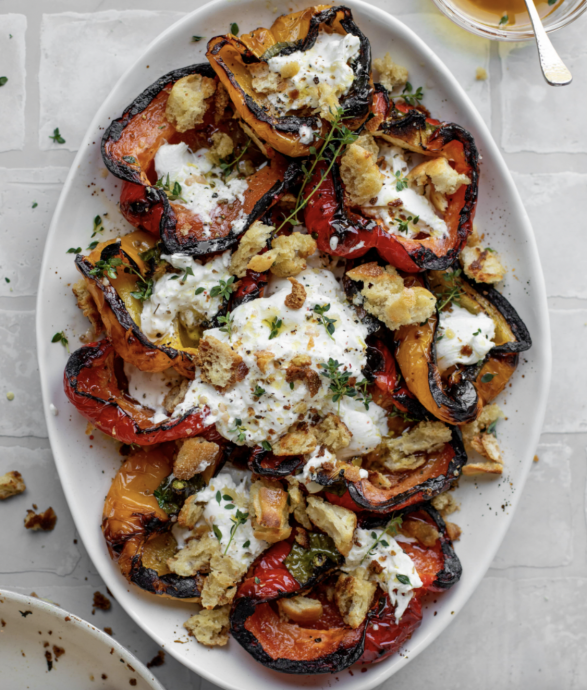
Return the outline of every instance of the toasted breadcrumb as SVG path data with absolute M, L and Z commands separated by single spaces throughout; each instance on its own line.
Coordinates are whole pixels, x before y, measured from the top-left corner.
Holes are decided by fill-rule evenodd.
M 305 259 L 313 254 L 317 248 L 316 241 L 309 235 L 295 232 L 290 235 L 282 235 L 275 238 L 272 243 L 272 249 L 264 254 L 253 257 L 247 267 L 252 270 L 262 272 L 270 269 L 273 274 L 279 277 L 291 277 L 297 275 L 307 267 Z
M 230 98 L 227 90 L 221 82 L 218 82 L 215 95 L 214 106 L 215 109 L 214 118 L 216 124 L 222 120 L 226 109 L 230 102 Z
M 289 514 L 288 495 L 277 481 L 262 479 L 252 483 L 250 491 L 250 505 L 254 515 L 251 521 L 255 537 L 270 543 L 276 543 L 288 538 L 291 533 L 291 527 L 289 523 Z
M 306 298 L 306 291 L 303 285 L 295 279 L 290 277 L 288 279 L 292 286 L 292 290 L 290 294 L 286 296 L 284 303 L 286 307 L 296 310 L 300 309 L 304 305 Z
M 362 206 L 378 195 L 383 185 L 383 176 L 377 164 L 375 155 L 356 143 L 351 143 L 347 147 L 340 164 L 340 173 L 350 204 L 354 206 Z
M 242 237 L 238 247 L 234 254 L 232 255 L 230 269 L 235 276 L 241 278 L 246 276 L 247 266 L 253 257 L 267 247 L 267 243 L 275 227 L 266 225 L 259 221 L 255 221 Z
M 186 499 L 178 515 L 178 524 L 182 527 L 193 529 L 196 524 L 204 512 L 204 505 L 196 503 L 196 494 L 193 494 Z
M 202 589 L 201 598 L 202 605 L 207 609 L 212 609 L 216 607 L 231 603 L 236 593 L 237 585 L 247 570 L 247 566 L 228 555 L 222 555 L 216 554 L 210 562 L 210 573 L 205 579 L 204 585 Z
M 401 529 L 401 533 L 409 537 L 415 538 L 422 544 L 427 547 L 433 547 L 440 535 L 436 527 L 428 523 L 417 520 L 407 520 L 402 523 Z
M 51 531 L 54 529 L 57 519 L 57 517 L 52 507 L 50 507 L 42 513 L 37 514 L 32 510 L 27 510 L 27 514 L 24 520 L 25 528 L 35 531 Z
M 314 427 L 313 432 L 320 444 L 326 446 L 330 451 L 334 453 L 349 446 L 352 438 L 352 434 L 347 427 L 337 415 L 330 413 Z
M 201 370 L 201 380 L 222 389 L 226 389 L 235 383 L 244 379 L 248 370 L 240 355 L 233 350 L 229 345 L 207 334 L 200 342 L 198 353 L 198 359 Z
M 381 267 L 376 262 L 361 265 L 347 272 L 347 276 L 356 281 L 361 281 L 365 284 L 361 292 L 365 298 L 363 306 L 371 314 L 380 320 L 391 330 L 395 330 L 402 326 L 426 321 L 434 312 L 436 299 L 432 293 L 421 287 L 405 288 L 403 279 L 392 266 Z
M 395 63 L 387 52 L 383 58 L 377 58 L 373 60 L 373 68 L 379 72 L 379 82 L 387 89 L 391 91 L 397 86 L 402 86 L 407 83 L 409 74 L 406 68 Z
M 211 561 L 213 557 L 220 554 L 220 546 L 218 540 L 209 532 L 199 539 L 193 539 L 189 540 L 184 548 L 180 549 L 176 554 L 167 560 L 167 565 L 170 571 L 182 577 L 192 577 L 199 573 L 209 571 Z
M 180 448 L 177 456 L 174 462 L 173 469 L 175 477 L 181 480 L 189 480 L 196 474 L 200 473 L 210 465 L 217 460 L 221 448 L 215 443 L 207 441 L 199 437 L 182 439 Z
M 308 530 L 312 530 L 313 526 L 308 517 L 306 509 L 307 508 L 305 496 L 301 491 L 299 487 L 299 482 L 293 477 L 287 477 L 289 485 L 288 492 L 290 503 L 290 512 L 293 513 L 295 519 Z
M 488 76 L 486 69 L 482 67 L 477 67 L 476 70 L 476 80 L 483 81 L 487 80 Z
M 473 422 L 462 426 L 463 440 L 467 451 L 475 451 L 488 460 L 477 462 L 469 462 L 464 466 L 462 471 L 464 475 L 488 474 L 499 476 L 503 473 L 503 459 L 499 445 L 494 435 L 486 431 L 489 426 L 504 416 L 498 405 L 494 403 L 484 407 L 477 419 Z
M 182 78 L 173 85 L 166 104 L 165 117 L 175 128 L 179 132 L 185 132 L 202 123 L 207 109 L 206 99 L 214 95 L 216 88 L 214 80 L 197 74 L 193 74 Z
M 280 612 L 287 618 L 299 623 L 312 623 L 318 620 L 323 615 L 323 607 L 319 600 L 310 598 L 305 596 L 297 596 L 292 598 L 278 600 L 278 605 Z
M 483 248 L 478 234 L 474 230 L 469 237 L 466 245 L 463 249 L 459 258 L 465 274 L 469 278 L 479 283 L 485 283 L 492 284 L 501 281 L 505 276 L 506 270 L 498 253 L 488 248 Z
M 452 195 L 463 185 L 471 185 L 471 179 L 466 175 L 458 173 L 450 164 L 446 158 L 441 156 L 424 162 L 413 168 L 408 175 L 408 179 L 418 185 L 423 187 L 431 182 L 435 189 L 438 193 Z
M 335 587 L 334 598 L 344 621 L 353 629 L 357 628 L 362 624 L 366 617 L 372 603 L 377 587 L 376 583 L 350 575 L 341 574 L 338 579 Z
M 104 330 L 104 326 L 101 317 L 94 300 L 87 287 L 85 278 L 82 278 L 72 286 L 72 291 L 76 297 L 77 305 L 81 310 L 84 316 L 89 320 L 95 335 L 99 335 Z
M 308 428 L 301 429 L 290 431 L 280 438 L 272 447 L 273 453 L 278 456 L 308 454 L 313 452 L 317 445 L 317 440 L 312 430 Z
M 270 363 L 275 359 L 275 355 L 270 351 L 266 350 L 262 350 L 255 353 L 258 368 L 260 369 L 263 374 L 267 373 Z
M 256 92 L 261 94 L 270 93 L 274 93 L 282 90 L 285 86 L 284 81 L 279 73 L 270 71 L 266 62 L 248 64 L 248 68 L 252 76 L 252 87 Z
M 234 143 L 228 134 L 221 132 L 212 133 L 212 146 L 206 155 L 207 159 L 215 165 L 219 165 L 220 161 L 226 158 L 234 152 Z
M 354 143 L 361 147 L 365 150 L 372 154 L 376 160 L 379 155 L 380 148 L 375 139 L 371 134 L 366 133 L 359 136 Z
M 296 75 L 300 70 L 300 66 L 298 62 L 294 61 L 292 62 L 286 63 L 281 67 L 280 74 L 283 79 L 287 79 L 292 77 Z
M 314 397 L 317 393 L 321 386 L 321 382 L 320 375 L 315 371 L 306 365 L 298 366 L 292 362 L 288 367 L 286 371 L 286 382 L 291 383 L 298 381 L 303 381 L 307 386 L 311 397 Z
M 13 496 L 23 493 L 26 489 L 26 485 L 19 471 L 10 471 L 0 477 L 0 500 L 4 500 Z
M 96 591 L 93 596 L 93 608 L 103 610 L 105 611 L 111 609 L 111 600 L 99 591 Z
M 208 647 L 223 646 L 228 645 L 230 623 L 229 619 L 230 609 L 230 605 L 224 606 L 210 610 L 203 610 L 190 617 L 183 625 L 188 631 L 189 635 L 195 637 L 198 642 Z
M 385 467 L 393 472 L 415 469 L 423 464 L 426 460 L 425 454 L 439 449 L 445 444 L 451 441 L 452 435 L 450 428 L 440 421 L 426 421 L 418 424 L 407 432 L 396 438 L 385 439 L 377 450 Z
M 312 523 L 325 532 L 332 538 L 337 548 L 344 556 L 348 556 L 352 546 L 354 532 L 357 525 L 357 517 L 355 513 L 343 507 L 331 504 L 315 496 L 310 496 L 307 500 L 307 514 Z
M 163 401 L 163 406 L 170 416 L 177 406 L 182 403 L 189 388 L 190 383 L 190 379 L 182 379 L 181 382 L 172 387 L 166 395 Z
M 453 542 L 459 540 L 462 533 L 462 531 L 460 527 L 454 523 L 450 522 L 445 522 L 446 528 L 449 537 Z
M 461 509 L 460 506 L 453 496 L 453 494 L 449 492 L 445 492 L 433 498 L 431 502 L 433 507 L 441 514 L 443 518 Z

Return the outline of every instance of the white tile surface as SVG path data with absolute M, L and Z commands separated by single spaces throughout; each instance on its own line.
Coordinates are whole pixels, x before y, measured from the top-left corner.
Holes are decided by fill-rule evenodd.
M 0 168 L 0 296 L 27 296 L 36 294 L 40 268 L 47 232 L 68 168 L 16 169 Z M 6 277 L 10 279 L 10 284 L 5 281 Z
M 40 573 L 53 573 L 60 576 L 70 575 L 74 570 L 80 558 L 80 552 L 74 541 L 76 537 L 75 529 L 58 478 L 51 452 L 47 449 L 31 449 L 17 446 L 0 448 L 0 475 L 13 470 L 20 471 L 27 486 L 26 492 L 0 503 L 0 517 L 3 534 L 18 534 L 19 538 L 11 544 L 10 557 L 1 557 L 0 562 L 0 574 L 18 573 L 24 570 Z M 57 516 L 57 522 L 54 530 L 47 532 L 24 530 L 23 523 L 27 509 L 33 509 L 33 503 L 38 506 L 37 514 L 52 506 Z
M 0 76 L 8 77 L 8 82 L 0 88 L 0 151 L 19 150 L 23 148 L 25 140 L 25 131 L 26 71 L 25 64 L 26 50 L 25 41 L 27 26 L 27 19 L 25 15 L 19 14 L 1 14 L 0 19 L 0 54 L 2 58 L 0 66 Z
M 472 100 L 488 126 L 491 126 L 491 116 L 490 83 L 489 78 L 485 81 L 476 79 L 476 68 L 481 67 L 489 72 L 489 55 L 490 44 L 489 40 L 472 35 L 454 24 L 447 18 L 439 14 L 420 13 L 402 15 L 400 19 L 419 35 L 428 46 L 432 48 L 453 74 Z M 433 84 L 425 84 L 423 89 L 433 88 Z M 391 53 L 393 58 L 393 49 Z
M 181 17 L 183 13 L 167 11 L 110 10 L 86 14 L 71 12 L 43 15 L 41 34 L 41 61 L 39 71 L 40 105 L 39 146 L 42 150 L 62 148 L 76 151 L 93 117 L 96 105 L 105 97 L 125 70 L 137 59 L 147 46 L 161 31 Z M 66 144 L 55 144 L 49 137 L 57 126 Z
M 0 435 L 18 437 L 28 436 L 37 437 L 47 437 L 47 433 L 41 400 L 40 385 L 35 343 L 35 311 L 9 311 L 0 309 Z M 10 401 L 6 398 L 8 392 L 14 393 L 14 399 Z
M 577 199 L 581 197 L 587 187 L 587 174 L 572 172 L 549 174 L 514 174 L 514 179 L 532 222 L 545 273 L 548 297 L 573 297 L 587 299 L 587 283 L 584 274 L 582 253 L 569 248 L 580 246 L 585 236 L 585 223 L 581 213 L 577 212 Z
M 584 86 L 587 75 L 587 44 L 584 39 L 587 32 L 587 16 L 583 16 L 561 31 L 551 35 L 552 42 L 573 75 L 573 83 L 563 88 L 552 88 L 544 81 L 539 65 L 536 46 L 533 42 L 514 44 L 501 43 L 499 47 L 503 73 L 502 112 L 503 123 L 502 134 L 502 147 L 509 152 L 531 151 L 543 153 L 587 151 L 587 138 L 585 134 L 583 113 L 587 104 L 587 93 Z

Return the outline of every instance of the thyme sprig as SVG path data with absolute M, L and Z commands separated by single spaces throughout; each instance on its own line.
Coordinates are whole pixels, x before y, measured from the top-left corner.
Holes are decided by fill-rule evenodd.
M 387 535 L 393 538 L 397 535 L 402 524 L 402 519 L 400 516 L 396 516 L 389 521 L 379 536 L 375 531 L 371 531 L 371 537 L 374 541 L 372 545 L 362 558 L 359 565 L 361 565 L 365 559 L 373 554 L 377 548 L 378 544 L 380 543 L 387 548 L 391 545 L 383 538 Z
M 407 176 L 402 176 L 401 170 L 400 172 L 399 170 L 394 173 L 396 180 L 396 191 L 400 192 L 408 187 L 408 180 Z
M 115 280 L 118 276 L 117 268 L 124 267 L 125 272 L 134 274 L 138 277 L 137 285 L 137 289 L 130 294 L 140 301 L 144 301 L 152 295 L 153 279 L 143 277 L 141 273 L 131 265 L 125 262 L 119 257 L 115 256 L 105 260 L 98 260 L 90 270 L 89 273 L 97 278 L 102 278 L 106 275 L 111 280 Z
M 437 296 L 438 300 L 443 300 L 442 301 L 438 308 L 439 313 L 444 307 L 453 302 L 460 306 L 460 298 L 462 295 L 462 291 L 458 279 L 461 274 L 461 269 L 456 269 L 453 271 L 448 271 L 443 274 L 442 277 L 445 287 Z
M 414 93 L 412 84 L 408 81 L 405 86 L 401 94 L 401 96 L 406 103 L 410 105 L 415 106 L 419 104 L 423 98 L 423 87 L 418 87 Z
M 235 291 L 236 287 L 234 286 L 235 278 L 234 276 L 230 276 L 227 280 L 220 280 L 218 285 L 211 288 L 210 295 L 212 297 L 220 296 L 223 299 L 229 300 L 231 293 Z
M 70 352 L 68 339 L 63 331 L 57 333 L 52 337 L 51 342 L 54 343 L 61 343 L 66 349 L 68 353 Z
M 223 554 L 226 555 L 231 544 L 233 540 L 235 534 L 238 528 L 246 523 L 249 517 L 249 513 L 242 512 L 237 508 L 235 515 L 231 515 L 231 521 L 234 523 L 230 530 L 230 537 L 227 545 Z
M 397 219 L 398 227 L 399 231 L 403 233 L 408 234 L 410 221 L 413 225 L 417 225 L 419 221 L 419 216 L 413 216 L 409 215 L 407 219 L 403 220 L 399 218 Z
M 93 238 L 96 234 L 104 232 L 104 228 L 102 219 L 100 215 L 96 215 L 93 221 L 93 231 L 91 237 Z
M 236 441 L 242 443 L 246 440 L 246 428 L 243 424 L 241 418 L 235 418 L 235 428 L 230 430 L 229 429 L 229 433 L 236 434 Z
M 185 199 L 182 198 L 182 187 L 179 182 L 175 181 L 172 186 L 170 179 L 169 172 L 165 178 L 161 178 L 157 180 L 154 186 L 163 190 L 167 196 L 170 201 L 179 201 L 186 203 Z
M 249 138 L 243 148 L 240 154 L 234 160 L 230 162 L 221 158 L 219 165 L 223 172 L 224 179 L 226 179 L 230 173 L 231 169 L 237 165 L 243 157 L 247 151 L 251 144 L 251 139 Z
M 329 311 L 331 307 L 329 303 L 321 306 L 316 304 L 312 310 L 320 317 L 320 322 L 324 327 L 330 339 L 334 340 L 333 335 L 335 331 L 335 325 L 336 319 L 331 318 L 326 316 L 325 313 Z
M 267 319 L 263 322 L 269 327 L 270 331 L 269 340 L 273 339 L 278 337 L 280 331 L 283 325 L 283 320 L 275 316 L 272 320 Z
M 341 370 L 342 364 L 330 357 L 327 364 L 322 363 L 318 366 L 324 370 L 320 374 L 330 380 L 329 390 L 333 393 L 332 400 L 334 403 L 338 403 L 338 412 L 340 416 L 340 402 L 344 396 L 355 398 L 363 403 L 367 410 L 372 397 L 366 393 L 366 388 L 369 382 L 365 380 L 358 383 L 351 382 L 351 372 Z M 363 394 L 362 396 L 360 390 L 363 387 Z
M 221 332 L 227 333 L 229 340 L 232 335 L 232 330 L 234 325 L 234 321 L 233 316 L 231 312 L 227 312 L 225 316 L 218 316 L 218 322 L 224 325 L 220 329 Z

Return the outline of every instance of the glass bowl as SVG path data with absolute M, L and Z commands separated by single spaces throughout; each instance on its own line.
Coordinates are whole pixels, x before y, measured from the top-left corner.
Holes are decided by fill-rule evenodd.
M 531 24 L 505 29 L 486 24 L 476 19 L 467 13 L 452 0 L 433 0 L 436 5 L 444 14 L 461 27 L 473 33 L 483 37 L 501 41 L 521 41 L 534 39 L 534 35 Z M 543 24 L 547 32 L 554 32 L 572 22 L 584 13 L 587 9 L 587 0 L 565 0 L 556 9 L 543 19 Z

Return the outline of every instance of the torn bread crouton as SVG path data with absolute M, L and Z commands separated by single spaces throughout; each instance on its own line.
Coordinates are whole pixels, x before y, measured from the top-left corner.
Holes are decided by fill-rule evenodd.
M 462 531 L 460 527 L 454 523 L 450 522 L 446 522 L 445 524 L 448 535 L 452 542 L 459 540 L 462 533 Z
M 188 630 L 189 635 L 195 637 L 198 642 L 208 647 L 225 646 L 229 640 L 229 633 L 230 625 L 229 616 L 231 607 L 228 604 L 215 609 L 209 610 L 202 610 L 189 618 L 182 626 Z
M 461 509 L 460 506 L 451 492 L 445 492 L 433 498 L 431 502 L 433 507 L 440 513 L 443 518 Z
M 289 277 L 296 276 L 307 267 L 305 259 L 315 253 L 317 246 L 316 241 L 309 235 L 295 232 L 290 235 L 280 235 L 272 240 L 272 249 L 264 254 L 253 257 L 247 267 L 252 270 L 262 272 L 269 270 L 278 277 Z
M 299 366 L 291 362 L 286 369 L 286 383 L 293 383 L 296 381 L 302 381 L 306 384 L 311 397 L 315 396 L 319 390 L 322 384 L 319 374 L 308 366 L 306 365 Z
M 233 350 L 231 346 L 209 335 L 205 336 L 200 342 L 198 352 L 198 359 L 201 370 L 201 380 L 215 386 L 220 389 L 225 389 L 246 377 L 248 370 L 241 356 Z
M 395 330 L 402 326 L 426 321 L 435 311 L 436 299 L 432 293 L 422 287 L 405 288 L 403 279 L 392 266 L 381 267 L 375 261 L 357 267 L 347 272 L 347 276 L 356 281 L 361 281 L 365 284 L 361 292 L 365 299 L 363 305 L 365 310 L 380 320 L 391 330 Z
M 351 143 L 347 147 L 340 163 L 340 174 L 345 187 L 345 191 L 351 205 L 360 206 L 368 203 L 370 199 L 377 197 L 383 185 L 383 176 L 377 164 L 376 155 L 356 143 Z
M 303 285 L 295 279 L 290 277 L 288 279 L 292 286 L 292 290 L 290 294 L 286 296 L 284 303 L 286 307 L 296 310 L 300 309 L 304 305 L 306 298 L 306 291 Z
M 173 472 L 176 478 L 182 480 L 189 480 L 195 475 L 201 473 L 218 459 L 220 452 L 220 447 L 215 443 L 207 441 L 199 437 L 192 437 L 194 438 L 182 439 L 181 446 L 173 466 Z
M 452 438 L 452 433 L 449 427 L 440 421 L 426 421 L 418 424 L 407 432 L 396 438 L 385 439 L 378 450 L 382 451 L 381 460 L 386 468 L 394 472 L 414 469 L 424 464 L 426 460 L 426 454 L 438 450 L 445 444 L 450 442 Z
M 354 629 L 359 627 L 365 619 L 372 603 L 378 584 L 350 575 L 341 574 L 338 579 L 335 587 L 334 598 L 343 619 L 350 627 Z
M 0 477 L 0 500 L 4 500 L 13 496 L 23 493 L 26 489 L 26 485 L 20 472 L 16 471 L 10 471 Z
M 215 132 L 212 136 L 212 146 L 206 155 L 206 158 L 215 165 L 219 165 L 222 159 L 226 158 L 234 152 L 234 143 L 232 139 L 228 134 L 221 132 Z
M 332 538 L 337 548 L 344 556 L 348 556 L 352 547 L 353 535 L 357 525 L 357 517 L 355 513 L 343 507 L 331 504 L 318 497 L 310 496 L 307 500 L 307 514 L 312 523 Z
M 505 415 L 496 403 L 484 406 L 477 420 L 461 427 L 466 451 L 475 451 L 487 459 L 487 462 L 468 462 L 463 468 L 462 472 L 466 475 L 486 474 L 501 475 L 503 471 L 503 460 L 500 447 L 495 436 L 487 430 Z
M 408 180 L 420 187 L 425 188 L 429 195 L 431 201 L 438 211 L 443 213 L 447 210 L 448 202 L 446 195 L 450 195 L 455 193 L 462 184 L 468 185 L 471 184 L 471 180 L 468 176 L 458 173 L 455 169 L 451 167 L 447 159 L 443 157 L 438 157 L 427 161 L 413 168 L 408 174 Z
M 409 74 L 407 69 L 395 63 L 388 51 L 383 58 L 377 58 L 373 60 L 373 67 L 379 74 L 379 81 L 387 90 L 391 91 L 397 86 L 402 86 L 407 83 Z
M 267 373 L 270 363 L 275 359 L 275 355 L 270 351 L 266 350 L 256 351 L 255 356 L 258 368 L 260 369 L 263 374 Z
M 181 381 L 172 387 L 166 395 L 163 401 L 163 406 L 170 416 L 177 406 L 183 401 L 191 383 L 189 379 L 182 379 Z
M 217 125 L 222 120 L 226 109 L 230 102 L 230 98 L 227 90 L 221 82 L 218 82 L 215 95 L 214 104 L 214 120 Z
M 260 221 L 255 221 L 242 237 L 237 249 L 231 258 L 230 270 L 236 276 L 240 278 L 246 276 L 247 266 L 252 258 L 267 247 L 268 240 L 275 228 L 272 226 L 265 225 Z
M 427 547 L 432 547 L 440 537 L 440 534 L 434 525 L 420 520 L 408 520 L 402 522 L 400 530 L 401 533 L 409 537 L 415 538 L 423 545 Z
M 86 280 L 82 278 L 72 286 L 72 291 L 76 297 L 77 305 L 80 309 L 85 317 L 89 320 L 92 328 L 96 337 L 104 330 L 104 326 L 101 317 L 94 300 L 87 287 Z
M 209 609 L 231 603 L 236 593 L 237 585 L 246 572 L 247 568 L 245 564 L 237 561 L 228 555 L 221 555 L 217 554 L 212 559 L 210 563 L 210 573 L 205 579 L 201 594 L 201 601 L 204 608 Z
M 192 539 L 188 541 L 185 547 L 181 549 L 173 556 L 166 561 L 170 571 L 182 577 L 192 577 L 201 572 L 206 572 L 210 570 L 210 564 L 213 557 L 220 554 L 220 546 L 218 540 L 209 532 L 198 539 Z
M 196 494 L 191 494 L 185 501 L 178 515 L 177 521 L 180 526 L 186 528 L 193 529 L 196 524 L 203 514 L 205 506 L 206 505 L 195 502 Z
M 27 514 L 24 520 L 25 528 L 34 531 L 51 531 L 54 529 L 57 519 L 57 517 L 52 507 L 48 507 L 44 512 L 37 514 L 32 510 L 27 510 Z
M 465 274 L 469 278 L 479 283 L 483 283 L 492 284 L 501 281 L 505 276 L 506 270 L 498 253 L 489 248 L 483 248 L 478 233 L 474 231 L 469 237 L 466 245 L 463 249 L 459 258 Z
M 290 513 L 293 513 L 295 519 L 307 530 L 312 530 L 313 528 L 312 524 L 308 518 L 307 511 L 306 499 L 299 487 L 299 483 L 294 477 L 288 477 L 289 486 L 288 491 L 290 506 Z
M 185 132 L 202 123 L 207 109 L 206 100 L 215 94 L 216 87 L 213 79 L 196 74 L 192 74 L 180 79 L 173 85 L 166 104 L 165 115 L 168 122 L 173 125 L 178 132 Z
M 315 449 L 317 445 L 317 440 L 312 430 L 306 427 L 290 431 L 280 438 L 277 442 L 272 445 L 273 454 L 278 456 L 291 455 L 299 455 L 312 453 Z
M 250 490 L 250 504 L 253 514 L 251 525 L 254 531 L 254 536 L 258 539 L 273 543 L 289 538 L 292 529 L 289 523 L 290 506 L 288 504 L 288 493 L 284 490 L 279 482 L 265 479 L 261 479 L 252 483 Z
M 252 76 L 252 89 L 258 93 L 275 93 L 284 89 L 286 85 L 281 75 L 276 72 L 271 71 L 266 62 L 259 62 L 257 63 L 251 63 L 248 68 Z
M 313 428 L 313 432 L 320 444 L 326 446 L 330 451 L 334 453 L 349 446 L 353 435 L 337 414 L 330 413 Z
M 377 159 L 380 149 L 375 138 L 369 133 L 364 133 L 358 137 L 354 143 L 361 147 L 365 150 L 372 154 Z
M 296 596 L 296 597 L 278 600 L 279 612 L 289 619 L 299 623 L 312 623 L 317 621 L 322 616 L 323 608 L 321 601 L 304 596 Z
M 340 106 L 340 104 L 335 89 L 325 82 L 322 82 L 315 87 L 310 87 L 316 89 L 318 101 L 318 105 L 314 112 L 320 115 L 320 117 L 328 121 L 333 121 Z

